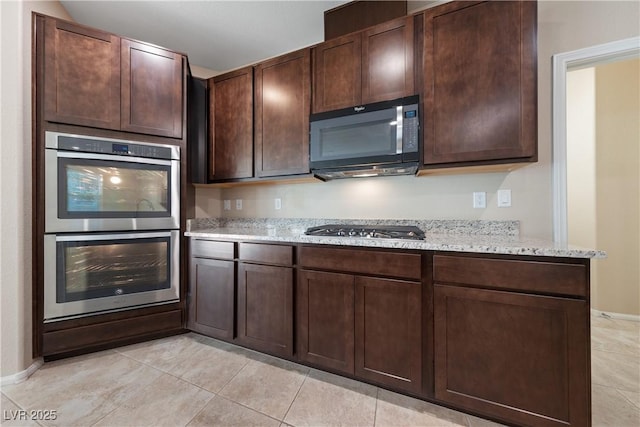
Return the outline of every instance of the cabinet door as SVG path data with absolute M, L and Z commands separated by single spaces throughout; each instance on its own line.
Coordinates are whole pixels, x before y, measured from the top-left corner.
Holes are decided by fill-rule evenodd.
M 247 67 L 242 69 L 210 79 L 210 120 L 209 124 L 210 134 L 210 166 L 209 170 L 210 179 L 214 180 L 253 177 L 253 67 Z
M 434 301 L 435 355 L 435 398 L 462 408 L 493 416 L 508 422 L 520 425 L 590 426 L 590 404 L 589 319 L 588 306 L 585 301 L 443 285 L 435 285 Z
M 122 107 L 121 130 L 177 138 L 182 138 L 183 108 L 183 74 L 182 55 L 152 46 L 125 39 L 122 39 L 122 63 L 121 86 Z
M 309 125 L 310 103 L 310 50 L 306 49 L 258 65 L 255 69 L 255 147 L 256 175 L 260 177 L 309 173 Z
M 534 161 L 537 154 L 536 20 L 537 2 L 519 1 L 490 1 L 474 3 L 453 2 L 424 12 L 424 64 L 423 73 L 425 113 L 424 128 L 424 164 L 432 164 L 481 161 L 487 163 L 505 161 Z
M 361 55 L 361 34 L 359 33 L 338 38 L 321 44 L 312 49 L 313 61 L 313 113 L 316 113 L 354 106 L 361 104 L 362 95 L 361 86 L 361 68 L 362 64 Z
M 44 50 L 44 118 L 48 121 L 117 130 L 120 126 L 120 39 L 112 34 L 72 24 L 47 17 L 45 21 Z
M 235 285 L 234 262 L 199 258 L 191 258 L 189 315 L 188 328 L 215 338 L 233 339 L 234 313 L 234 289 Z
M 345 274 L 300 270 L 298 276 L 298 282 L 296 298 L 297 310 L 297 343 L 298 355 L 302 360 L 325 368 L 350 374 L 354 374 L 354 276 Z
M 374 27 L 363 32 L 362 37 L 362 104 L 375 102 L 390 100 L 414 94 L 414 44 L 413 17 L 394 20 Z
M 238 333 L 238 340 L 248 346 L 258 350 L 285 357 L 291 357 L 293 353 L 293 269 L 288 267 L 278 267 L 240 263 L 238 267 L 238 307 L 237 311 Z
M 355 277 L 355 376 L 390 386 L 417 393 L 422 390 L 422 346 L 421 283 L 363 277 Z

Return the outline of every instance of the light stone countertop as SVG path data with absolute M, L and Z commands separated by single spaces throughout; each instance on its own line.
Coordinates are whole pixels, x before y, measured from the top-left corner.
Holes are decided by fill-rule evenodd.
M 411 240 L 372 238 L 308 236 L 303 234 L 306 227 L 294 222 L 275 225 L 266 223 L 261 224 L 254 221 L 250 223 L 220 223 L 198 220 L 192 221 L 185 235 L 191 237 L 253 241 L 317 244 L 344 246 L 443 251 L 495 254 L 581 258 L 606 258 L 606 252 L 558 244 L 546 240 L 522 238 L 517 234 L 472 234 L 468 232 L 442 232 L 443 228 L 435 227 L 441 232 L 432 232 L 427 227 L 425 240 Z M 333 220 L 324 220 L 325 225 Z M 469 231 L 469 227 L 463 227 L 464 231 Z

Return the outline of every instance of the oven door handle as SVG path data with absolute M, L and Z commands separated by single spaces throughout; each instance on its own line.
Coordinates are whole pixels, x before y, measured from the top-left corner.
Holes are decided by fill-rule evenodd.
M 167 237 L 177 237 L 179 231 L 173 230 L 172 231 L 150 232 L 129 233 L 117 234 L 112 233 L 96 234 L 72 234 L 74 235 L 63 234 L 55 235 L 55 242 L 74 241 L 89 241 L 112 240 L 134 240 L 146 238 Z
M 158 165 L 167 166 L 171 166 L 173 162 L 179 162 L 176 160 L 170 160 L 154 159 L 139 157 L 120 156 L 116 155 L 92 153 L 68 152 L 56 150 L 56 154 L 58 158 L 84 159 L 109 161 L 116 162 L 126 162 L 130 163 Z

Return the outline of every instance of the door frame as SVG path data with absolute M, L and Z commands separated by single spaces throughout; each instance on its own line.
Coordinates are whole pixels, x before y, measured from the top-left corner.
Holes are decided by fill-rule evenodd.
M 552 60 L 552 123 L 553 209 L 553 238 L 555 243 L 568 244 L 568 229 L 567 176 L 567 156 L 566 152 L 567 140 L 566 112 L 567 108 L 566 89 L 566 76 L 568 71 L 591 67 L 597 65 L 640 57 L 640 37 L 630 38 L 577 50 L 553 55 Z

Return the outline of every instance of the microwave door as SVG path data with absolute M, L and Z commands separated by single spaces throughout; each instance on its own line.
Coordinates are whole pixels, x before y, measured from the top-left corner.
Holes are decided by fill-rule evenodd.
M 311 162 L 320 167 L 331 167 L 352 164 L 357 159 L 362 162 L 374 163 L 393 158 L 402 153 L 402 108 L 393 107 L 388 109 L 316 121 L 311 123 L 311 148 L 310 152 Z

